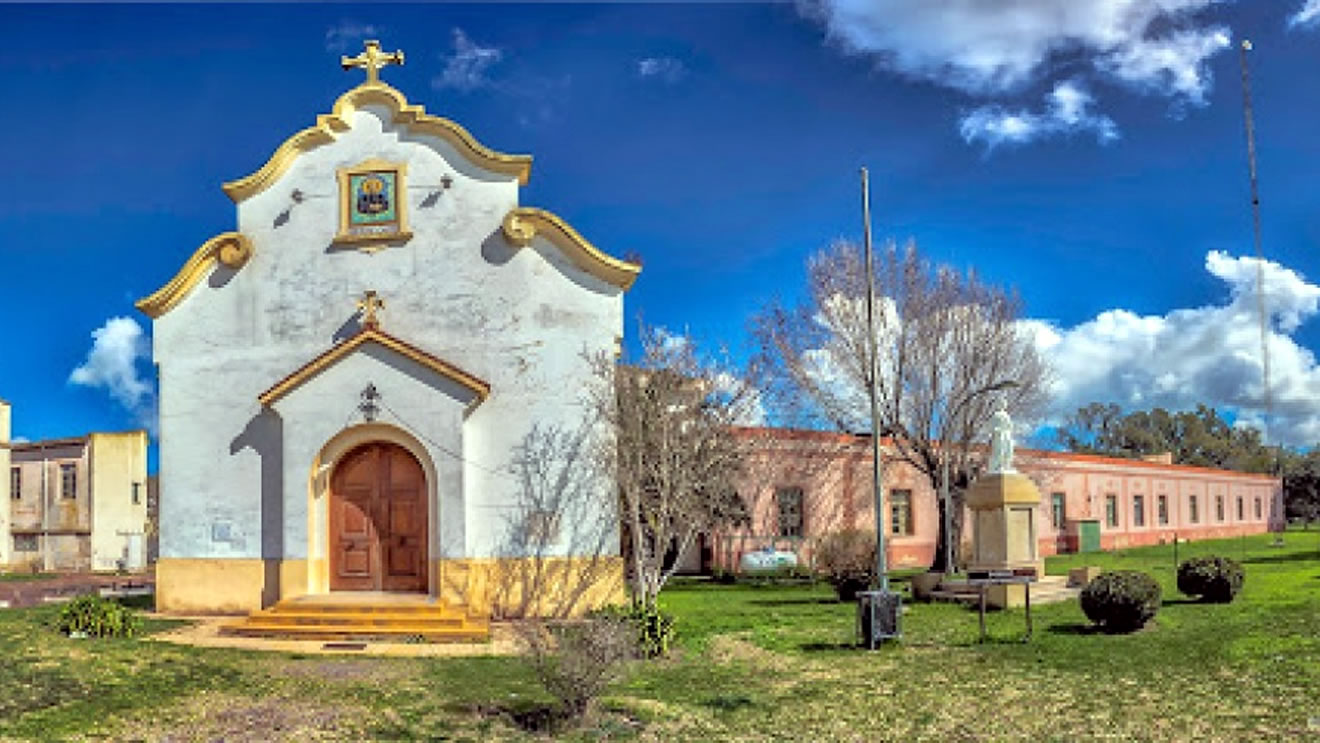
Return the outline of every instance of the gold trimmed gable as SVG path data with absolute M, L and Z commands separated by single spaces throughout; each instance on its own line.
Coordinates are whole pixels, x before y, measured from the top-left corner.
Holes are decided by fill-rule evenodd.
M 240 232 L 225 232 L 210 239 L 197 249 L 175 276 L 157 291 L 135 303 L 136 308 L 154 319 L 164 315 L 182 301 L 196 284 L 208 275 L 217 262 L 233 269 L 238 269 L 245 265 L 252 253 L 252 242 Z
M 376 328 L 366 328 L 338 344 L 301 367 L 258 396 L 259 402 L 264 406 L 269 406 L 321 372 L 366 343 L 373 342 L 404 356 L 474 392 L 482 402 L 490 395 L 490 385 L 479 378 L 420 349 Z
M 287 139 L 261 168 L 246 177 L 225 183 L 222 188 L 236 204 L 264 190 L 286 172 L 298 155 L 334 141 L 339 134 L 349 130 L 351 115 L 357 109 L 373 104 L 387 106 L 393 113 L 393 122 L 407 127 L 413 132 L 435 136 L 447 142 L 474 164 L 492 171 L 517 177 L 520 184 L 526 185 L 530 176 L 532 156 L 500 153 L 481 144 L 462 126 L 448 119 L 428 114 L 423 106 L 410 104 L 401 92 L 385 83 L 368 82 L 347 91 L 335 103 L 331 113 L 319 115 L 315 125 L 299 132 Z
M 595 247 L 560 217 L 545 210 L 529 207 L 516 207 L 507 214 L 503 221 L 503 231 L 507 239 L 517 247 L 526 247 L 539 234 L 565 252 L 575 265 L 600 279 L 626 290 L 634 283 L 642 268 L 640 264 L 614 258 Z

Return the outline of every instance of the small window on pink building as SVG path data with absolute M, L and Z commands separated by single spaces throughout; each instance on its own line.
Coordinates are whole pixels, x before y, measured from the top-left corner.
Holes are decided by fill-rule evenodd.
M 1167 525 L 1169 520 L 1168 517 L 1168 503 L 1167 496 L 1163 495 L 1159 495 L 1157 500 L 1158 518 L 1159 525 Z
M 1199 522 L 1198 505 L 1198 501 L 1197 496 L 1193 495 L 1189 497 L 1189 522 L 1194 524 Z
M 804 498 L 802 488 L 798 487 L 779 488 L 776 493 L 776 500 L 778 508 L 778 532 L 780 537 L 803 537 L 803 504 Z
M 1224 496 L 1216 496 L 1216 515 L 1217 521 L 1221 522 L 1225 520 L 1224 507 Z
M 1236 500 L 1237 506 L 1237 520 L 1240 521 L 1246 520 L 1245 519 L 1244 499 L 1240 496 Z
M 1258 496 L 1254 502 L 1255 520 L 1262 520 L 1262 501 Z
M 901 536 L 914 534 L 911 504 L 911 492 L 907 490 L 894 490 L 890 492 L 891 515 L 891 534 Z
M 1140 495 L 1133 495 L 1133 526 L 1140 527 L 1144 526 L 1144 496 Z

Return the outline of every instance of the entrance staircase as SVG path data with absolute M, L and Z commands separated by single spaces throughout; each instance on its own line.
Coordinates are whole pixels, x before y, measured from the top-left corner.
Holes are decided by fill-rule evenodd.
M 305 596 L 282 600 L 270 608 L 254 612 L 242 620 L 220 628 L 221 635 L 299 640 L 377 642 L 484 642 L 489 639 L 489 618 L 469 615 L 463 607 L 450 606 L 422 594 L 396 594 L 380 592 L 337 592 L 329 594 Z
M 1080 588 L 1070 586 L 1066 576 L 1043 576 L 1031 584 L 1030 595 L 1032 605 L 1073 600 L 1080 594 Z M 932 601 L 956 602 L 975 604 L 979 602 L 980 588 L 962 581 L 946 581 L 941 582 L 931 594 Z

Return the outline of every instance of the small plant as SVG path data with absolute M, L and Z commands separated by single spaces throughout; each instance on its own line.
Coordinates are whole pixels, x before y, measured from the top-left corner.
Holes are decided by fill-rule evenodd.
M 848 602 L 856 600 L 856 594 L 869 586 L 874 575 L 876 540 L 873 532 L 851 529 L 826 535 L 820 542 L 815 553 L 816 568 L 825 579 L 832 584 L 840 601 Z
M 84 594 L 73 599 L 61 608 L 57 621 L 57 628 L 66 634 L 94 637 L 131 637 L 139 633 L 142 625 L 141 618 L 132 610 L 111 599 L 102 597 L 96 594 Z
M 1137 571 L 1120 570 L 1102 573 L 1087 584 L 1080 596 L 1081 608 L 1089 619 L 1110 632 L 1125 633 L 1139 629 L 1155 616 L 1161 604 L 1161 590 L 1159 585 L 1150 575 Z
M 1190 596 L 1199 596 L 1203 601 L 1217 603 L 1230 603 L 1241 589 L 1244 581 L 1244 570 L 1239 563 L 1229 558 L 1212 556 L 1188 559 L 1179 566 L 1177 576 L 1177 585 L 1180 592 Z
M 628 605 L 619 605 L 607 606 L 590 613 L 590 617 L 618 620 L 630 625 L 635 629 L 637 641 L 636 650 L 638 657 L 649 659 L 667 656 L 676 636 L 676 618 L 654 606 L 647 606 L 641 602 L 635 601 Z
M 520 635 L 528 650 L 530 661 L 538 679 L 547 691 L 560 703 L 562 719 L 576 722 L 586 715 L 595 701 L 611 683 L 621 676 L 626 662 L 636 656 L 636 641 L 633 626 L 623 617 L 593 616 L 580 621 L 555 625 L 529 622 L 520 627 Z

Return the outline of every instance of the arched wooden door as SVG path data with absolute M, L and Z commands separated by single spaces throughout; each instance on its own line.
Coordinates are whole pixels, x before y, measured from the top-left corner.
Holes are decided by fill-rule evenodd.
M 421 466 L 411 453 L 396 444 L 376 442 L 355 448 L 343 457 L 336 466 L 331 479 L 329 510 L 330 590 L 427 591 L 427 493 L 426 482 Z

